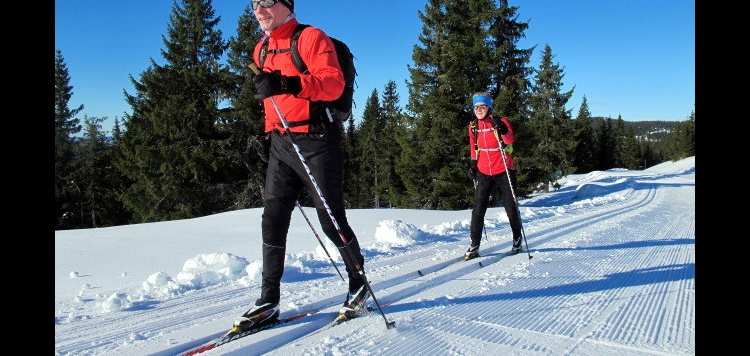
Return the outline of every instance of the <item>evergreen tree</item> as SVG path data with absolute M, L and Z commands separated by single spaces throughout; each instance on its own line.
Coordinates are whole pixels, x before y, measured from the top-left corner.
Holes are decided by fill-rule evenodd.
M 167 37 L 162 39 L 167 49 L 161 52 L 167 64 L 159 66 L 153 59 L 151 66 L 141 74 L 140 82 L 130 77 L 137 92 L 134 96 L 126 93 L 126 99 L 134 113 L 126 116 L 126 129 L 120 143 L 122 156 L 117 169 L 133 182 L 123 196 L 126 207 L 132 211 L 137 222 L 161 221 L 197 217 L 228 210 L 223 183 L 227 173 L 221 169 L 233 165 L 226 157 L 216 156 L 216 152 L 227 146 L 226 135 L 218 129 L 216 124 L 221 118 L 219 104 L 226 95 L 228 73 L 217 63 L 227 46 L 222 39 L 220 30 L 215 28 L 220 19 L 215 17 L 210 0 L 181 0 L 173 5 Z
M 106 132 L 102 130 L 101 124 L 106 118 L 84 116 L 84 135 L 78 142 L 77 151 L 78 169 L 74 172 L 71 182 L 80 192 L 80 202 L 83 219 L 81 228 L 101 227 L 128 223 L 128 217 L 117 197 L 117 193 L 121 186 L 121 176 L 112 165 L 115 149 L 112 141 L 107 139 Z
M 380 149 L 382 152 L 379 165 L 381 168 L 380 173 L 380 191 L 384 193 L 384 198 L 380 202 L 381 207 L 389 207 L 399 206 L 401 201 L 405 197 L 406 189 L 404 185 L 396 171 L 396 162 L 400 154 L 399 146 L 394 143 L 399 142 L 405 131 L 403 114 L 399 104 L 400 99 L 397 90 L 396 83 L 391 80 L 385 86 L 381 100 L 381 113 L 383 116 L 383 126 Z
M 380 180 L 383 175 L 380 170 L 384 168 L 380 165 L 383 160 L 383 156 L 382 148 L 387 144 L 383 139 L 383 118 L 382 111 L 378 98 L 378 93 L 375 88 L 369 97 L 364 109 L 362 120 L 359 126 L 356 153 L 356 162 L 358 179 L 354 182 L 357 188 L 355 196 L 358 207 L 367 208 L 376 208 L 380 207 L 380 198 L 383 192 Z
M 614 136 L 614 131 L 612 125 L 612 120 L 610 117 L 605 119 L 598 119 L 597 128 L 597 140 L 598 146 L 597 151 L 598 155 L 597 160 L 597 170 L 606 170 L 615 167 L 614 161 L 616 144 Z
M 574 122 L 573 135 L 572 140 L 574 144 L 573 159 L 574 172 L 579 174 L 591 172 L 595 169 L 596 153 L 596 138 L 592 124 L 590 111 L 589 110 L 586 97 L 584 94 L 578 114 Z
M 643 167 L 641 168 L 644 169 L 648 168 L 663 161 L 663 156 L 653 148 L 653 145 L 649 141 L 644 138 L 639 140 L 639 144 L 642 160 L 643 161 L 639 163 L 639 167 Z
M 501 0 L 490 30 L 496 48 L 495 60 L 490 63 L 491 73 L 491 84 L 489 90 L 495 98 L 493 112 L 496 116 L 505 116 L 510 121 L 514 131 L 515 140 L 513 153 L 519 189 L 516 195 L 523 196 L 528 194 L 527 174 L 524 168 L 526 164 L 526 158 L 531 151 L 532 143 L 530 139 L 532 135 L 528 124 L 530 116 L 528 107 L 531 84 L 529 78 L 535 70 L 528 65 L 535 47 L 522 49 L 517 46 L 518 41 L 525 37 L 524 32 L 529 28 L 529 23 L 517 21 L 518 7 L 510 7 L 507 0 Z
M 687 121 L 679 123 L 676 126 L 667 146 L 667 157 L 673 161 L 678 160 L 695 155 L 695 112 L 692 111 Z
M 627 128 L 623 119 L 619 115 L 615 125 L 615 149 L 614 166 L 620 168 L 635 169 L 640 161 L 640 151 L 632 127 Z
M 524 31 L 530 27 L 528 23 L 518 21 L 518 7 L 510 7 L 507 0 L 501 0 L 490 30 L 495 50 L 495 60 L 490 62 L 491 80 L 488 90 L 495 95 L 493 114 L 504 116 L 510 120 L 514 129 L 514 133 L 517 137 L 517 131 L 527 123 L 529 116 L 528 110 L 529 94 L 531 83 L 528 78 L 535 70 L 528 66 L 534 47 L 523 49 L 517 47 L 517 42 L 525 36 Z M 481 87 L 476 90 L 481 92 Z
M 535 77 L 530 104 L 532 115 L 529 123 L 533 133 L 532 139 L 533 145 L 526 167 L 531 168 L 529 178 L 529 188 L 535 191 L 547 192 L 551 184 L 563 176 L 573 172 L 573 162 L 572 158 L 575 142 L 571 140 L 573 126 L 569 110 L 564 109 L 566 104 L 573 93 L 573 89 L 567 92 L 561 92 L 563 75 L 563 71 L 557 64 L 553 64 L 553 54 L 550 46 L 546 45 L 542 54 L 540 66 Z
M 76 116 L 84 108 L 83 104 L 72 110 L 68 105 L 73 94 L 73 88 L 70 84 L 70 76 L 61 50 L 57 49 L 55 53 L 55 179 L 55 229 L 65 229 L 72 228 L 82 225 L 83 217 L 81 213 L 81 193 L 71 181 L 71 175 L 76 170 L 75 161 L 75 148 L 76 144 L 74 135 L 81 131 L 80 121 Z
M 352 114 L 343 127 L 344 132 L 341 143 L 343 148 L 344 162 L 344 188 L 345 204 L 346 208 L 351 208 L 362 207 L 357 201 L 359 189 L 358 183 L 360 174 L 359 165 L 356 154 L 359 140 L 354 118 Z
M 614 122 L 614 149 L 613 166 L 617 168 L 624 168 L 627 154 L 625 151 L 625 128 L 624 121 L 619 114 L 618 117 Z
M 231 196 L 235 197 L 231 205 L 233 209 L 260 207 L 263 205 L 263 196 L 266 165 L 260 158 L 258 151 L 260 144 L 259 140 L 265 136 L 265 122 L 261 101 L 254 98 L 255 88 L 252 82 L 253 72 L 249 69 L 254 48 L 263 35 L 251 8 L 248 4 L 239 18 L 237 29 L 237 37 L 231 36 L 228 42 L 228 62 L 231 72 L 228 76 L 229 89 L 228 96 L 230 106 L 221 110 L 221 119 L 219 129 L 228 137 L 226 147 L 222 147 L 218 154 L 224 156 L 228 162 L 232 163 L 226 179 Z

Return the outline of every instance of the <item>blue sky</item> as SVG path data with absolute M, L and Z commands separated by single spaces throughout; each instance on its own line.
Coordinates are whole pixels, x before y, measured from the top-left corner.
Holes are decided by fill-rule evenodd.
M 575 117 L 585 94 L 592 115 L 614 118 L 620 116 L 627 121 L 654 120 L 685 121 L 695 108 L 695 0 L 577 0 L 573 1 L 545 0 L 522 1 L 510 0 L 509 5 L 518 7 L 518 20 L 530 24 L 518 45 L 521 49 L 536 46 L 530 65 L 537 69 L 544 45 L 549 44 L 554 56 L 553 61 L 563 69 L 563 91 L 575 89 L 567 107 Z M 95 1 L 91 0 L 56 0 L 55 5 L 55 49 L 61 50 L 69 71 L 74 93 L 68 105 L 73 108 L 83 104 L 84 108 L 80 115 L 109 118 L 102 127 L 109 132 L 115 118 L 132 112 L 123 93 L 136 94 L 129 77 L 140 80 L 140 74 L 148 68 L 152 60 L 164 65 L 161 51 L 174 1 L 164 0 Z M 413 65 L 412 52 L 423 26 L 417 14 L 428 2 L 414 0 L 384 1 L 297 0 L 295 6 L 298 20 L 322 28 L 330 35 L 348 43 L 355 56 L 355 64 L 359 73 L 355 95 L 355 118 L 360 118 L 368 96 L 376 89 L 381 94 L 387 82 L 392 80 L 396 83 L 402 108 L 409 102 L 405 81 L 409 80 L 407 65 Z M 222 17 L 219 25 L 225 40 L 236 35 L 237 20 L 251 1 L 229 0 L 213 0 L 215 15 Z

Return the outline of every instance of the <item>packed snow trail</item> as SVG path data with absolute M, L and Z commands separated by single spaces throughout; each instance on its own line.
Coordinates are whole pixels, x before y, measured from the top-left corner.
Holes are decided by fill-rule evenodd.
M 695 179 L 693 159 L 675 163 L 674 172 L 613 170 L 580 175 L 559 190 L 522 200 L 520 208 L 530 251 L 511 256 L 504 255 L 510 248 L 510 230 L 502 207 L 489 208 L 479 259 L 460 261 L 468 244 L 468 223 L 471 211 L 437 213 L 461 218 L 437 220 L 418 229 L 410 226 L 409 213 L 397 209 L 368 211 L 368 216 L 390 217 L 397 243 L 376 242 L 363 246 L 367 276 L 389 320 L 396 321 L 397 329 L 387 330 L 378 312 L 349 321 L 344 325 L 307 336 L 330 321 L 345 298 L 346 286 L 328 260 L 307 260 L 298 256 L 289 261 L 282 289 L 282 315 L 322 308 L 321 312 L 285 326 L 249 336 L 201 355 L 396 355 L 428 353 L 432 355 L 484 355 L 488 349 L 500 354 L 537 355 L 695 355 Z M 259 283 L 241 280 L 185 291 L 161 299 L 139 294 L 129 289 L 122 293 L 134 298 L 131 308 L 113 312 L 96 312 L 101 297 L 84 296 L 73 302 L 56 300 L 55 355 L 125 355 L 166 354 L 167 350 L 185 349 L 224 332 L 259 294 Z M 356 209 L 349 220 L 356 219 Z

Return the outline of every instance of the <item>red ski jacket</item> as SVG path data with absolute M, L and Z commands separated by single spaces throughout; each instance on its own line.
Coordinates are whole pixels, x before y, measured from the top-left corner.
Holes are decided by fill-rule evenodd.
M 301 33 L 297 44 L 300 55 L 307 66 L 310 74 L 303 74 L 298 71 L 293 62 L 291 52 L 274 53 L 276 49 L 290 49 L 291 36 L 298 23 L 297 18 L 293 18 L 268 34 L 269 40 L 267 53 L 262 71 L 280 70 L 282 76 L 300 76 L 301 90 L 296 96 L 289 94 L 282 94 L 273 96 L 284 118 L 290 123 L 310 119 L 310 101 L 329 101 L 337 99 L 343 92 L 345 84 L 344 76 L 338 61 L 333 42 L 322 30 L 311 26 L 304 29 Z M 283 126 L 270 98 L 264 98 L 263 102 L 265 117 L 265 132 L 271 132 L 274 128 L 285 133 Z M 261 47 L 264 38 L 254 47 L 253 58 L 255 63 L 260 63 L 259 59 Z M 291 126 L 291 132 L 305 133 L 309 131 L 310 125 Z
M 489 114 L 483 119 L 476 119 L 471 122 L 468 127 L 470 156 L 472 160 L 477 160 L 477 166 L 479 171 L 484 174 L 491 176 L 500 174 L 505 172 L 506 168 L 515 169 L 513 159 L 510 153 L 499 151 L 502 149 L 514 143 L 514 136 L 512 126 L 506 117 L 499 118 L 508 126 L 508 133 L 504 135 L 500 135 L 492 125 Z M 505 155 L 505 163 L 503 163 L 503 152 Z M 502 144 L 498 139 L 502 139 Z

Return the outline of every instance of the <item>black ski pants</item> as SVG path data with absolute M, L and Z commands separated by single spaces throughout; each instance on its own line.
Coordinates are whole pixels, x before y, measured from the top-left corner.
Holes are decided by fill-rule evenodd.
M 494 186 L 499 187 L 502 202 L 512 231 L 514 243 L 520 243 L 522 226 L 517 207 L 511 189 L 506 171 L 497 175 L 489 176 L 477 171 L 476 179 L 475 196 L 475 205 L 472 211 L 470 230 L 471 246 L 479 246 L 481 242 L 482 233 L 486 211 L 488 207 L 491 190 Z M 515 170 L 510 169 L 510 176 L 513 186 L 513 192 L 517 191 L 517 180 Z
M 310 172 L 306 170 L 287 134 L 282 134 L 275 130 L 271 134 L 270 155 L 265 179 L 264 208 L 262 219 L 263 263 L 261 299 L 267 302 L 278 303 L 280 299 L 280 283 L 284 270 L 285 250 L 292 213 L 296 206 L 296 202 L 304 188 L 311 194 L 323 232 L 337 247 L 346 267 L 350 285 L 362 285 L 352 279 L 361 280 L 361 276 L 356 272 L 364 268 L 364 261 L 359 244 L 345 214 L 343 190 L 343 153 L 340 140 L 340 135 L 335 128 L 324 133 L 306 134 L 292 134 Z M 343 235 L 343 239 L 333 223 L 316 189 L 322 193 Z M 309 175 L 314 178 L 315 185 Z

